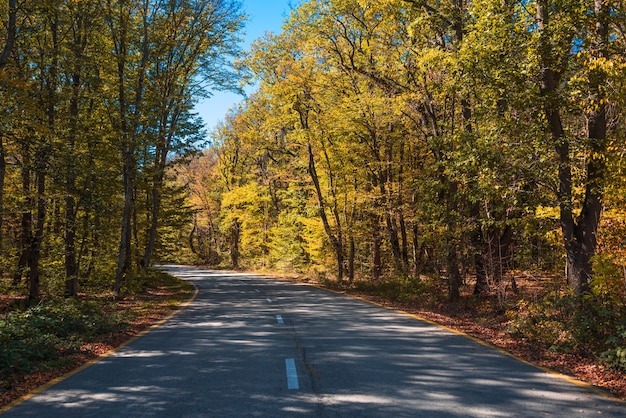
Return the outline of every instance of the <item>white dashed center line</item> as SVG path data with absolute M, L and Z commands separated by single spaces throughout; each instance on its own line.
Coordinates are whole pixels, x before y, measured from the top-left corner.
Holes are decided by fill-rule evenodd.
M 287 386 L 289 390 L 294 390 L 299 389 L 298 377 L 294 359 L 290 358 L 285 360 L 287 380 Z

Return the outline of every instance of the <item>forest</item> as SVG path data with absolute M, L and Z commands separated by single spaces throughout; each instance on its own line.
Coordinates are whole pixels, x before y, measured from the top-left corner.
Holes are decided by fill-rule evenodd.
M 246 17 L 237 0 L 5 0 L 0 5 L 0 92 L 2 99 L 0 142 L 0 269 L 5 287 L 35 302 L 48 295 L 71 297 L 108 288 L 119 297 L 155 262 L 194 263 L 219 268 L 279 272 L 333 286 L 389 291 L 396 298 L 420 295 L 452 306 L 470 300 L 490 300 L 494 311 L 512 315 L 511 332 L 564 351 L 593 353 L 612 369 L 626 371 L 626 4 L 617 0 L 305 0 L 293 8 L 280 34 L 266 34 L 245 53 L 238 48 Z M 247 84 L 256 89 L 210 133 L 192 109 L 215 90 L 239 91 Z M 539 283 L 544 291 L 529 300 L 516 296 L 525 282 Z
M 159 232 L 161 241 L 176 246 L 166 234 L 189 222 L 182 189 L 166 184 L 166 173 L 175 155 L 180 164 L 206 142 L 201 120 L 192 112 L 194 104 L 215 89 L 237 88 L 236 74 L 229 63 L 238 52 L 237 44 L 245 20 L 237 2 L 227 0 L 211 1 L 92 0 L 27 2 L 12 0 L 2 2 L 4 39 L 0 62 L 0 85 L 3 105 L 0 139 L 0 237 L 0 268 L 4 276 L 10 276 L 15 286 L 25 284 L 31 301 L 40 298 L 42 291 L 76 296 L 80 283 L 91 280 L 110 283 L 119 295 L 127 277 L 152 262 Z
M 494 0 L 428 2 L 421 0 L 309 0 L 292 11 L 281 32 L 259 39 L 237 66 L 259 89 L 229 115 L 212 135 L 212 147 L 176 171 L 178 183 L 189 185 L 189 201 L 195 210 L 189 246 L 201 263 L 254 270 L 281 271 L 344 288 L 352 286 L 410 300 L 416 294 L 454 304 L 469 298 L 492 298 L 494 311 L 507 311 L 514 319 L 510 330 L 565 351 L 595 351 L 616 368 L 626 368 L 626 232 L 625 179 L 626 19 L 623 1 L 545 0 L 517 2 Z M 517 295 L 522 281 L 545 289 L 526 301 Z

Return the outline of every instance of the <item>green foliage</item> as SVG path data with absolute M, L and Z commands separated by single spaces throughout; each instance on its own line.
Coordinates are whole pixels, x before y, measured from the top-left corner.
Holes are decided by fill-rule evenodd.
M 607 350 L 601 353 L 600 358 L 610 369 L 622 372 L 626 372 L 626 323 L 623 323 L 617 330 L 616 332 L 607 339 Z
M 596 303 L 602 308 L 598 309 L 598 327 L 603 331 L 600 338 L 605 342 L 602 347 L 606 349 L 601 353 L 600 358 L 609 368 L 626 373 L 626 308 L 623 301 L 626 296 L 626 279 L 623 268 L 614 261 L 614 257 L 602 254 L 594 257 L 594 277 L 591 283 L 591 289 L 596 298 Z
M 432 305 L 436 305 L 438 302 L 442 302 L 443 295 L 437 289 L 434 281 L 427 277 L 418 278 L 407 276 L 405 277 L 386 278 L 376 283 L 364 280 L 358 280 L 354 283 L 356 289 L 370 294 L 374 294 L 382 297 L 388 300 L 404 303 L 409 303 L 413 306 L 419 307 L 423 303 L 427 302 Z M 438 296 L 441 299 L 437 300 Z
M 572 332 L 563 324 L 572 322 L 572 296 L 563 297 L 559 291 L 553 291 L 544 296 L 541 300 L 533 302 L 527 301 L 519 301 L 517 309 L 508 312 L 511 317 L 510 332 L 516 335 L 521 336 L 535 342 L 539 342 L 555 349 L 562 349 L 567 350 L 571 348 L 572 340 Z
M 626 370 L 624 360 L 626 344 L 626 309 L 622 303 L 616 303 L 616 299 L 624 290 L 623 285 L 609 287 L 600 274 L 594 277 L 593 291 L 580 296 L 571 291 L 564 292 L 556 290 L 533 302 L 521 301 L 516 309 L 509 312 L 511 318 L 510 329 L 512 333 L 551 348 L 556 351 L 577 352 L 596 356 L 610 367 L 621 370 Z
M 15 373 L 23 373 L 32 370 L 41 362 L 57 359 L 63 351 L 79 350 L 81 346 L 94 338 L 124 329 L 128 324 L 126 314 L 116 312 L 112 303 L 97 301 L 88 301 L 71 298 L 66 299 L 57 298 L 44 301 L 38 305 L 18 310 L 13 310 L 4 315 L 0 321 L 0 378 L 4 379 Z

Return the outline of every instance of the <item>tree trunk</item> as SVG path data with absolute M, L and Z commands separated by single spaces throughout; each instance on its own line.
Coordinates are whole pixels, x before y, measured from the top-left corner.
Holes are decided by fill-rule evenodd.
M 484 259 L 486 251 L 482 229 L 479 222 L 475 221 L 473 227 L 473 231 L 471 235 L 471 239 L 474 262 L 476 281 L 473 293 L 475 295 L 485 294 L 489 289 L 489 284 L 487 278 L 487 274 Z M 480 213 L 480 207 L 478 203 L 472 204 L 471 215 L 474 219 L 479 219 Z
M 192 230 L 189 235 L 188 240 L 191 252 L 196 255 L 199 255 L 198 251 L 195 246 L 194 240 L 198 229 L 197 226 L 197 217 L 194 213 L 193 223 L 193 227 Z
M 89 22 L 87 17 L 88 13 L 81 9 L 73 21 L 72 42 L 73 73 L 71 77 L 71 92 L 69 110 L 70 127 L 68 135 L 66 162 L 66 182 L 65 187 L 66 191 L 65 206 L 65 231 L 64 235 L 65 247 L 65 296 L 70 297 L 76 296 L 78 291 L 78 280 L 80 272 L 80 255 L 84 250 L 85 238 L 82 239 L 80 252 L 77 251 L 76 236 L 78 208 L 75 195 L 76 191 L 77 168 L 75 163 L 77 159 L 76 152 L 76 139 L 79 133 L 79 125 L 80 103 L 82 79 L 81 74 L 84 70 L 84 52 L 88 42 L 88 34 Z M 88 221 L 88 216 L 84 219 Z
M 9 16 L 4 48 L 0 54 L 0 71 L 4 70 L 14 46 L 16 38 L 17 6 L 17 0 L 8 0 Z M 6 158 L 4 146 L 4 135 L 0 135 L 0 253 L 2 252 L 3 242 L 2 238 L 3 234 L 4 206 L 4 187 L 6 172 Z
M 398 238 L 397 227 L 389 212 L 385 213 L 385 222 L 394 260 L 394 265 L 397 271 L 402 271 L 402 260 L 399 240 Z
M 606 93 L 603 91 L 606 83 L 606 74 L 602 68 L 595 68 L 590 70 L 589 81 L 591 96 L 591 102 L 586 113 L 587 121 L 587 130 L 590 152 L 587 162 L 587 174 L 585 195 L 580 215 L 577 220 L 568 252 L 567 268 L 569 285 L 579 294 L 588 291 L 592 276 L 591 258 L 595 255 L 597 244 L 597 234 L 602 210 L 603 184 L 606 173 L 606 166 L 605 157 L 607 144 L 607 116 Z M 608 5 L 603 0 L 594 0 L 595 30 L 590 48 L 597 59 L 608 58 L 607 48 L 608 40 L 610 11 Z
M 29 300 L 39 299 L 40 283 L 40 266 L 41 252 L 45 228 L 46 210 L 46 174 L 48 162 L 49 144 L 53 143 L 56 129 L 56 115 L 58 80 L 58 69 L 60 48 L 58 23 L 59 19 L 59 11 L 57 6 L 51 14 L 49 23 L 52 42 L 51 61 L 46 73 L 40 75 L 44 81 L 44 88 L 45 94 L 43 103 L 46 109 L 47 125 L 49 136 L 43 143 L 36 143 L 34 163 L 36 194 L 36 220 L 34 232 L 30 241 L 30 253 L 28 258 L 29 278 Z
M 84 259 L 87 252 L 88 246 L 88 241 L 90 230 L 90 223 L 89 223 L 91 216 L 90 211 L 87 207 L 82 218 L 82 235 L 80 241 L 79 249 L 77 250 L 76 265 L 77 276 L 80 276 L 82 262 Z M 77 284 L 78 286 L 78 279 Z
M 3 243 L 4 245 L 3 237 L 4 233 L 3 229 L 4 209 L 4 187 L 6 172 L 6 164 L 5 153 L 3 143 L 2 135 L 0 135 L 0 254 L 4 254 L 3 249 Z M 3 274 L 3 266 L 0 266 L 0 276 L 4 275 Z
M 99 248 L 100 238 L 100 233 L 101 225 L 100 216 L 96 210 L 94 213 L 92 237 L 93 243 L 90 253 L 87 269 L 86 267 L 84 277 L 90 277 L 93 272 L 95 268 L 96 257 L 98 256 L 96 249 Z
M 13 285 L 17 286 L 21 281 L 24 276 L 25 270 L 28 265 L 28 261 L 30 258 L 32 231 L 32 209 L 33 203 L 31 195 L 31 174 L 29 166 L 28 150 L 23 153 L 21 177 L 22 183 L 22 193 L 25 198 L 24 207 L 22 210 L 20 228 L 20 251 L 17 268 L 14 274 L 13 281 Z
M 141 53 L 135 88 L 135 95 L 132 112 L 129 117 L 129 107 L 126 101 L 126 83 L 127 75 L 126 68 L 129 43 L 127 36 L 129 30 L 124 1 L 120 6 L 120 27 L 112 30 L 113 36 L 118 35 L 119 39 L 114 39 L 116 46 L 117 61 L 118 92 L 121 132 L 122 137 L 121 150 L 123 163 L 124 203 L 117 268 L 114 288 L 115 294 L 119 296 L 125 274 L 131 269 L 132 249 L 132 218 L 135 204 L 134 200 L 135 194 L 136 144 L 141 114 L 147 63 L 149 50 L 148 37 L 148 0 L 143 2 L 142 20 Z
M 132 230 L 131 229 L 132 210 L 134 205 L 134 152 L 132 153 L 127 150 L 124 156 L 123 183 L 124 183 L 124 205 L 122 217 L 122 225 L 117 267 L 114 290 L 116 295 L 120 294 L 125 274 L 130 269 L 130 258 Z
M 140 266 L 144 268 L 149 266 L 156 244 L 161 203 L 161 192 L 167 164 L 167 158 L 171 148 L 172 139 L 177 130 L 179 118 L 182 111 L 182 105 L 179 104 L 173 108 L 165 106 L 160 109 L 160 118 L 158 138 L 155 154 L 154 171 L 152 182 L 151 199 L 151 223 L 148 236 L 148 240 Z M 169 97 L 162 100 L 172 100 Z
M 380 228 L 380 224 L 375 217 L 373 226 L 372 255 L 372 272 L 373 280 L 377 281 L 381 278 L 382 274 L 382 263 L 381 250 L 382 240 Z
M 480 295 L 484 294 L 490 290 L 487 274 L 487 270 L 485 266 L 485 259 L 486 253 L 484 239 L 482 231 L 479 225 L 475 225 L 475 229 L 472 235 L 472 241 L 473 253 L 476 281 L 473 293 L 475 295 Z
M 454 210 L 457 206 L 457 202 L 458 184 L 446 178 L 445 181 L 447 189 L 446 220 L 447 235 L 446 240 L 446 268 L 448 279 L 449 301 L 457 301 L 460 297 L 460 290 L 462 282 L 459 268 L 458 251 L 456 242 L 457 230 L 457 222 L 454 218 Z
M 127 117 L 126 88 L 125 84 L 127 52 L 128 47 L 126 36 L 128 29 L 124 20 L 124 3 L 121 3 L 119 12 L 120 22 L 119 28 L 115 28 L 114 18 L 112 9 L 110 10 L 111 30 L 116 47 L 118 96 L 118 106 L 120 121 L 121 149 L 123 169 L 122 167 L 124 204 L 121 223 L 120 241 L 114 287 L 115 294 L 119 295 L 124 277 L 127 251 L 126 247 L 130 245 L 130 226 L 132 203 L 132 182 L 130 172 L 134 165 L 132 164 L 134 150 L 131 147 L 131 140 Z M 119 38 L 115 39 L 116 34 L 119 34 Z
M 78 289 L 78 267 L 76 245 L 76 203 L 74 197 L 68 194 L 65 199 L 65 216 L 66 216 L 64 240 L 65 240 L 65 288 L 64 295 L 67 297 L 73 297 L 77 295 Z
M 0 55 L 0 71 L 3 71 L 7 64 L 10 56 L 13 50 L 15 44 L 17 31 L 17 0 L 8 0 L 8 22 L 6 34 L 6 39 L 4 47 Z
M 459 269 L 459 264 L 457 254 L 456 245 L 449 241 L 447 245 L 446 268 L 448 279 L 449 300 L 453 302 L 460 300 L 460 290 L 462 283 L 461 277 Z
M 350 236 L 349 241 L 349 250 L 348 271 L 348 275 L 349 283 L 352 284 L 354 280 L 355 266 L 355 241 L 353 236 Z
M 72 95 L 70 101 L 70 114 L 71 124 L 68 141 L 68 152 L 66 164 L 66 180 L 65 189 L 66 193 L 65 202 L 65 230 L 64 234 L 65 252 L 65 288 L 64 295 L 67 297 L 73 297 L 77 295 L 78 289 L 78 267 L 76 245 L 76 221 L 77 213 L 76 200 L 74 196 L 76 185 L 75 150 L 75 140 L 78 130 L 79 101 L 80 75 L 76 71 L 72 78 Z
M 416 278 L 419 278 L 420 273 L 423 269 L 421 265 L 422 255 L 422 249 L 419 243 L 419 234 L 418 227 L 417 223 L 413 223 L 411 228 L 412 234 L 412 251 L 413 269 L 413 273 Z
M 37 159 L 40 165 L 37 169 L 36 179 L 37 189 L 37 216 L 34 234 L 31 239 L 29 256 L 28 260 L 29 274 L 29 300 L 35 300 L 39 298 L 40 286 L 40 274 L 39 269 L 40 265 L 41 249 L 44 233 L 46 209 L 45 198 L 45 176 L 43 167 L 45 156 L 41 155 Z
M 150 226 L 148 234 L 148 240 L 140 266 L 145 269 L 145 268 L 149 267 L 151 259 L 156 243 L 158 224 L 158 218 L 161 200 L 160 191 L 163 176 L 155 175 L 153 182 L 151 193 L 151 207 Z
M 475 271 L 476 277 L 476 282 L 473 293 L 475 295 L 480 295 L 484 294 L 490 290 L 489 283 L 488 283 L 486 271 L 484 263 L 484 258 L 482 253 L 478 251 L 475 251 L 474 258 Z
M 566 256 L 566 276 L 568 284 L 579 295 L 589 290 L 589 286 L 592 275 L 591 261 L 597 246 L 597 232 L 602 208 L 603 182 L 605 175 L 606 130 L 607 132 L 605 94 L 602 90 L 606 81 L 606 76 L 602 69 L 592 69 L 589 78 L 589 85 L 591 93 L 591 108 L 587 113 L 587 127 L 590 150 L 587 166 L 585 182 L 585 194 L 579 218 L 574 220 L 573 209 L 572 164 L 570 157 L 570 146 L 562 125 L 559 106 L 556 99 L 560 82 L 560 74 L 554 70 L 555 66 L 552 46 L 545 32 L 550 23 L 549 6 L 543 0 L 536 3 L 538 28 L 541 33 L 540 54 L 542 67 L 541 94 L 547 99 L 544 110 L 557 156 L 559 185 L 558 194 L 561 227 Z M 609 10 L 601 0 L 594 0 L 594 15 L 597 19 L 591 49 L 597 58 L 605 58 L 607 54 Z
M 239 244 L 241 227 L 238 219 L 234 219 L 231 225 L 230 244 L 230 252 L 232 268 L 236 270 L 239 268 Z
M 324 229 L 329 240 L 334 250 L 337 264 L 337 279 L 340 283 L 343 279 L 344 269 L 343 247 L 338 237 L 333 234 L 327 217 L 325 207 L 326 207 L 315 165 L 314 156 L 311 143 L 309 141 L 307 145 L 309 160 L 308 170 L 314 185 L 318 201 L 318 212 L 323 224 Z
M 409 248 L 408 239 L 406 224 L 403 213 L 400 209 L 399 222 L 400 234 L 402 241 L 401 252 L 404 269 L 402 270 L 406 271 L 409 266 L 409 255 L 408 246 Z
M 343 248 L 343 239 L 341 232 L 340 223 L 337 224 L 338 231 L 336 237 L 332 230 L 326 212 L 326 203 L 322 192 L 316 167 L 312 145 L 310 140 L 307 136 L 308 171 L 315 188 L 318 205 L 318 214 L 322 222 L 326 235 L 329 240 L 334 251 L 337 265 L 337 278 L 338 282 L 343 281 L 344 271 L 345 270 Z M 299 116 L 301 128 L 309 135 L 309 110 L 306 103 L 302 103 L 299 97 L 293 107 Z M 339 222 L 338 212 L 335 205 L 334 213 L 336 221 Z M 309 100 L 310 94 L 305 91 L 302 98 Z

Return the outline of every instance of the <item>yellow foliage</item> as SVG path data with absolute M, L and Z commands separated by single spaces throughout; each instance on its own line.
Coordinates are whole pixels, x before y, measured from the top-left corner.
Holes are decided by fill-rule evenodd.
M 535 217 L 538 219 L 558 219 L 559 217 L 559 208 L 555 206 L 545 207 L 547 206 L 538 206 L 535 211 Z

